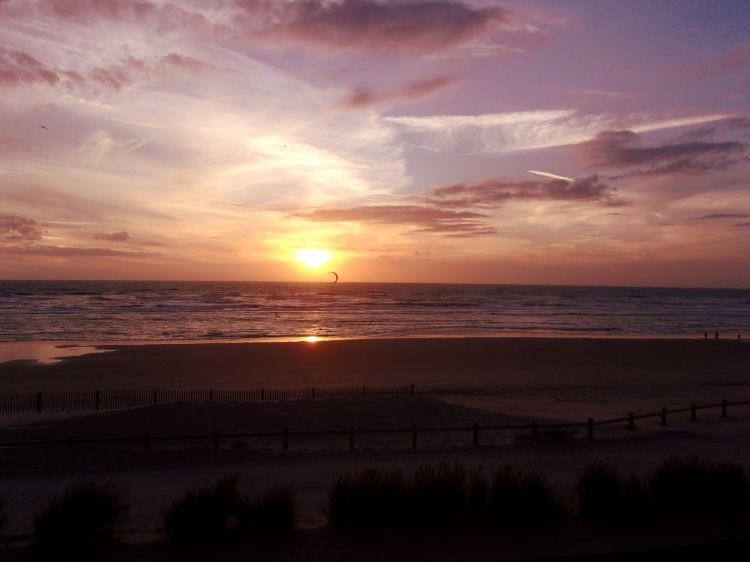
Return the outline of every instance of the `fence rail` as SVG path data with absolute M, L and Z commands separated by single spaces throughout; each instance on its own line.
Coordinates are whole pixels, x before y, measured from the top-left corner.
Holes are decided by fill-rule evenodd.
M 16 415 L 50 413 L 78 413 L 136 408 L 150 405 L 179 402 L 230 401 L 246 402 L 259 401 L 311 400 L 330 397 L 358 395 L 381 395 L 414 394 L 414 384 L 402 386 L 355 386 L 284 388 L 227 388 L 205 389 L 149 389 L 103 390 L 61 392 L 33 392 L 0 394 L 0 415 Z
M 470 425 L 443 427 L 420 427 L 416 424 L 406 428 L 358 429 L 351 427 L 345 429 L 301 430 L 292 431 L 287 428 L 277 431 L 222 433 L 215 431 L 210 434 L 199 434 L 165 435 L 148 432 L 138 436 L 127 436 L 84 438 L 78 439 L 73 435 L 68 435 L 65 440 L 24 441 L 0 442 L 0 448 L 66 445 L 70 447 L 80 444 L 108 444 L 127 443 L 142 444 L 143 449 L 150 449 L 152 442 L 187 442 L 200 441 L 213 443 L 213 449 L 220 449 L 222 440 L 249 438 L 281 438 L 281 450 L 288 450 L 291 437 L 330 437 L 340 436 L 348 438 L 348 450 L 355 450 L 356 435 L 383 435 L 404 434 L 410 437 L 411 448 L 418 448 L 419 434 L 432 433 L 453 433 L 466 432 L 472 435 L 471 445 L 479 446 L 481 431 L 529 431 L 532 439 L 539 439 L 541 430 L 586 428 L 588 439 L 594 439 L 596 427 L 627 423 L 624 428 L 632 431 L 636 430 L 635 421 L 658 418 L 660 426 L 666 426 L 670 415 L 690 412 L 689 422 L 698 422 L 697 415 L 698 410 L 721 409 L 720 418 L 728 418 L 728 407 L 750 405 L 750 401 L 737 401 L 731 402 L 724 400 L 720 403 L 699 405 L 693 404 L 689 407 L 669 409 L 664 407 L 655 412 L 636 415 L 631 411 L 628 416 L 597 421 L 591 418 L 584 422 L 540 423 L 505 425 L 487 425 L 481 426 L 476 422 Z M 399 389 L 413 394 L 413 385 L 406 387 L 377 387 L 380 392 L 369 392 L 376 387 L 359 388 L 360 392 L 366 389 L 369 393 L 394 394 Z M 317 390 L 305 397 L 310 398 L 318 395 Z M 395 392 L 384 392 L 390 388 Z

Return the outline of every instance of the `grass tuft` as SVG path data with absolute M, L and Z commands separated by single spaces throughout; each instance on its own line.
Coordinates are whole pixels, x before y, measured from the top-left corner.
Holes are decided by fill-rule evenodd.
M 623 516 L 624 508 L 624 489 L 623 478 L 618 468 L 611 464 L 600 461 L 595 461 L 586 465 L 578 480 L 576 487 L 579 513 L 582 517 L 590 519 L 611 519 Z
M 555 518 L 560 512 L 560 505 L 552 490 L 551 486 L 544 475 L 528 468 L 507 464 L 499 467 L 492 476 L 489 493 L 489 504 L 493 517 L 502 522 L 524 526 L 528 524 L 545 522 Z
M 170 540 L 179 545 L 185 545 L 203 542 L 211 542 L 219 540 L 225 533 L 229 520 L 235 513 L 239 497 L 237 489 L 238 475 L 230 474 L 213 484 L 205 484 L 199 488 L 187 490 L 184 495 L 173 503 L 164 513 L 164 526 Z
M 400 470 L 390 471 L 372 469 L 368 470 L 348 472 L 338 475 L 328 488 L 328 506 L 324 511 L 333 527 L 339 530 L 380 529 L 398 525 L 403 519 L 406 513 L 406 490 L 403 476 Z
M 94 551 L 117 541 L 118 535 L 118 527 L 127 519 L 130 509 L 126 490 L 112 481 L 101 482 L 95 478 L 74 484 L 66 488 L 63 494 L 52 499 L 45 509 L 34 517 L 34 536 L 36 553 L 43 559 L 57 559 L 68 556 L 75 557 Z
M 688 458 L 672 457 L 666 460 L 654 470 L 650 479 L 649 488 L 658 513 L 670 516 L 708 518 L 726 518 L 735 516 L 747 508 L 747 478 L 742 466 L 735 463 L 692 457 Z
M 408 498 L 410 523 L 418 526 L 454 523 L 460 520 L 463 516 L 466 499 L 466 471 L 462 465 L 455 463 L 442 463 L 420 467 L 416 470 L 409 482 L 407 490 Z
M 293 489 L 292 485 L 282 485 L 278 484 L 267 488 L 258 498 L 242 498 L 237 507 L 237 515 L 242 533 L 253 536 L 276 536 L 289 535 L 295 530 L 297 514 L 296 494 Z

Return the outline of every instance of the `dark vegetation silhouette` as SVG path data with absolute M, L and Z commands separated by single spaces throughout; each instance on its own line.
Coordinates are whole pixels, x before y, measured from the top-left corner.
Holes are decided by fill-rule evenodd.
M 490 512 L 494 519 L 504 523 L 522 525 L 534 523 L 547 522 L 561 514 L 561 503 L 556 497 L 548 480 L 543 474 L 526 467 L 510 464 L 505 464 L 496 469 L 491 478 L 489 489 L 489 502 Z
M 0 541 L 2 541 L 6 536 L 9 517 L 7 503 L 5 496 L 0 495 Z
M 56 497 L 34 518 L 34 549 L 37 556 L 42 559 L 72 559 L 90 554 L 117 542 L 119 527 L 127 520 L 130 510 L 130 504 L 127 498 L 127 490 L 113 481 L 102 481 L 91 479 L 74 484 L 66 488 L 62 495 Z
M 256 538 L 261 537 L 275 537 L 292 534 L 295 530 L 297 515 L 296 495 L 291 485 L 276 484 L 271 486 L 256 498 L 245 496 L 238 501 L 236 515 L 242 535 Z
M 581 516 L 591 520 L 614 519 L 622 517 L 625 492 L 625 487 L 622 474 L 616 466 L 602 461 L 595 461 L 585 466 L 577 482 L 576 486 L 578 509 Z
M 688 458 L 671 457 L 665 460 L 650 476 L 649 488 L 657 515 L 681 518 L 716 518 L 721 519 L 732 518 L 746 511 L 748 503 L 747 476 L 742 466 L 736 463 L 692 457 Z
M 653 522 L 707 521 L 750 521 L 750 500 L 747 475 L 743 467 L 736 463 L 693 457 L 669 457 L 644 476 L 624 475 L 616 466 L 597 460 L 586 465 L 577 479 L 575 501 L 567 503 L 555 493 L 546 475 L 523 465 L 505 464 L 487 472 L 479 468 L 468 469 L 459 463 L 424 464 L 407 477 L 399 470 L 375 469 L 345 472 L 334 477 L 328 488 L 328 500 L 324 510 L 333 531 L 363 535 L 380 532 L 459 531 L 470 528 L 531 530 L 537 533 L 562 519 L 575 519 L 599 526 L 620 526 L 622 522 L 646 528 Z M 297 510 L 296 495 L 291 485 L 275 484 L 253 497 L 240 492 L 238 475 L 230 474 L 219 480 L 188 490 L 164 512 L 164 531 L 170 542 L 181 547 L 248 540 L 256 544 L 268 538 L 275 542 L 291 535 L 296 530 Z M 34 517 L 33 554 L 47 560 L 81 559 L 115 545 L 130 509 L 126 490 L 114 482 L 91 479 L 69 486 Z M 5 501 L 0 497 L 0 536 L 8 522 Z
M 230 474 L 214 483 L 205 483 L 200 487 L 188 490 L 164 512 L 164 527 L 168 538 L 176 545 L 185 547 L 200 544 L 209 544 L 216 543 L 229 538 L 258 537 L 275 537 L 291 534 L 295 529 L 295 523 L 297 516 L 296 497 L 291 485 L 274 484 L 257 497 L 251 497 L 243 494 L 238 490 L 239 478 L 236 474 Z
M 239 493 L 237 489 L 239 477 L 233 473 L 224 477 L 215 483 L 207 483 L 197 488 L 187 490 L 183 496 L 175 501 L 164 513 L 164 528 L 170 540 L 179 545 L 188 545 L 196 543 L 215 542 L 221 539 L 226 532 L 229 520 L 234 514 L 239 500 Z
M 324 512 L 329 521 L 336 529 L 344 531 L 350 530 L 381 529 L 400 525 L 405 517 L 407 504 L 406 497 L 406 486 L 402 472 L 398 470 L 389 471 L 371 469 L 360 471 L 354 471 L 341 474 L 334 478 L 328 489 L 328 503 Z

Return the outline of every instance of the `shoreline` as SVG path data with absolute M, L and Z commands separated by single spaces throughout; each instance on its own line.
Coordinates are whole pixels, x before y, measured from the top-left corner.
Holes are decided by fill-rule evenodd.
M 68 358 L 86 355 L 92 353 L 111 351 L 123 347 L 140 347 L 166 345 L 224 345 L 335 342 L 346 341 L 436 340 L 457 340 L 474 339 L 511 340 L 527 339 L 536 340 L 666 340 L 701 340 L 700 335 L 684 334 L 572 334 L 513 332 L 498 334 L 489 333 L 469 334 L 439 334 L 383 336 L 286 336 L 243 339 L 129 340 L 10 340 L 0 341 L 0 365 L 14 361 L 35 361 L 45 365 L 57 363 Z M 721 339 L 732 339 L 730 336 Z M 709 340 L 715 339 L 709 335 Z

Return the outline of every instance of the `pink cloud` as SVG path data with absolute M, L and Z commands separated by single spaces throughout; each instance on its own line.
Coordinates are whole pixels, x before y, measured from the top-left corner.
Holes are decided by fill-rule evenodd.
M 130 86 L 140 79 L 156 79 L 174 73 L 219 73 L 228 70 L 194 58 L 174 53 L 148 60 L 129 57 L 118 64 L 105 67 L 94 67 L 86 71 L 56 68 L 47 65 L 25 52 L 0 48 L 0 86 L 13 87 L 29 86 L 40 84 L 54 87 L 59 86 L 69 89 L 88 86 L 101 86 L 118 91 Z
M 626 175 L 652 175 L 691 172 L 704 172 L 724 169 L 748 158 L 742 154 L 747 152 L 748 144 L 736 141 L 717 142 L 697 140 L 679 141 L 667 144 L 645 147 L 640 144 L 640 135 L 628 130 L 600 132 L 595 138 L 579 145 L 584 154 L 593 166 L 607 168 L 630 167 L 641 167 Z
M 283 9 L 277 11 L 273 14 L 283 20 L 251 33 L 251 37 L 283 44 L 303 43 L 315 45 L 325 50 L 369 49 L 379 51 L 428 52 L 441 50 L 461 44 L 499 28 L 508 22 L 508 11 L 498 7 L 474 7 L 458 1 L 436 0 L 421 2 L 410 0 L 399 2 L 377 2 L 373 0 L 342 0 L 338 2 L 323 2 L 319 0 L 311 0 L 284 5 Z M 248 6 L 256 10 L 258 2 L 251 2 Z
M 750 63 L 750 50 L 746 44 L 739 44 L 718 58 L 705 65 L 698 70 L 699 77 L 705 79 L 717 79 L 731 74 L 742 67 Z
M 94 234 L 93 238 L 98 240 L 102 240 L 114 242 L 125 242 L 129 241 L 131 237 L 127 231 L 118 231 L 120 232 L 104 233 L 100 233 Z
M 389 103 L 417 101 L 431 96 L 453 86 L 460 81 L 456 76 L 438 76 L 436 77 L 411 82 L 399 88 L 386 91 L 376 91 L 365 88 L 358 88 L 353 91 L 344 99 L 340 102 L 341 106 L 354 109 Z
M 41 240 L 46 233 L 44 226 L 33 219 L 16 215 L 0 215 L 0 240 L 12 242 L 31 242 Z
M 36 14 L 53 18 L 57 21 L 77 25 L 90 25 L 102 22 L 133 24 L 153 29 L 159 32 L 178 31 L 192 31 L 214 32 L 224 29 L 221 25 L 213 22 L 199 11 L 194 11 L 174 3 L 153 2 L 146 0 L 44 0 L 35 1 L 29 0 L 10 0 L 0 4 L 0 9 L 7 15 L 22 19 Z

